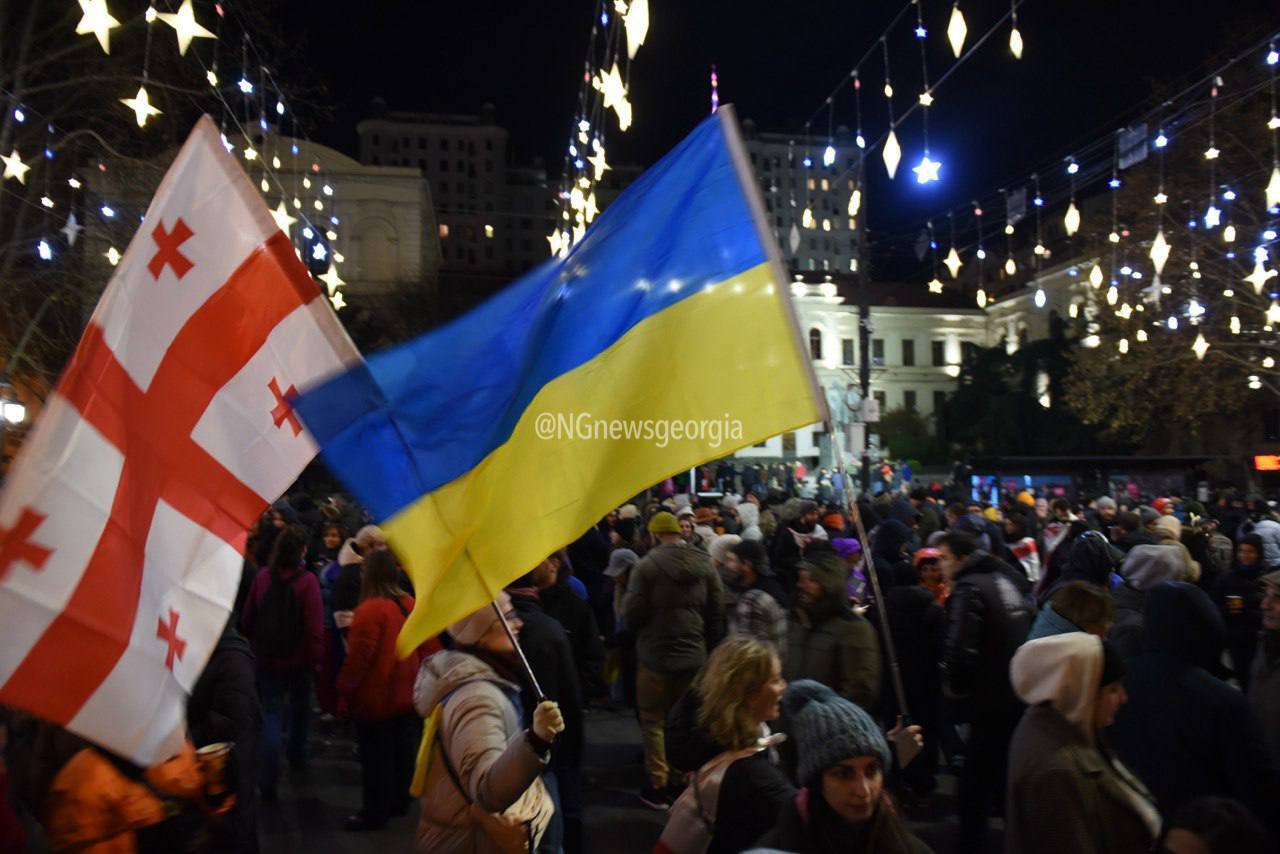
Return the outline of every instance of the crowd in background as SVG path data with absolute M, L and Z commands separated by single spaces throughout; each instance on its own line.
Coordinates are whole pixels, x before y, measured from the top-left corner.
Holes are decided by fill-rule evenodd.
M 164 781 L 53 726 L 4 711 L 6 787 L 0 839 L 39 839 L 52 850 L 96 850 L 86 843 L 129 839 L 127 850 L 256 851 L 258 805 L 276 800 L 281 767 L 305 768 L 315 720 L 352 730 L 361 764 L 362 808 L 345 822 L 352 833 L 387 827 L 419 804 L 414 832 L 418 851 L 584 851 L 582 768 L 589 706 L 633 710 L 645 751 L 638 799 L 668 816 L 660 851 L 927 851 L 909 823 L 935 801 L 942 773 L 956 776 L 956 851 L 981 851 L 995 843 L 1001 817 L 1005 851 L 1273 851 L 1280 762 L 1280 523 L 1267 503 L 1223 498 L 1209 507 L 1177 496 L 1047 500 L 1022 491 L 997 503 L 948 501 L 942 488 L 914 488 L 894 472 L 849 512 L 847 475 L 788 466 L 701 471 L 702 495 L 679 494 L 670 480 L 624 504 L 505 588 L 496 608 L 480 609 L 402 659 L 394 643 L 414 604 L 414 591 L 379 529 L 351 501 L 295 495 L 274 504 L 249 537 L 235 611 L 189 702 L 190 747 L 234 742 L 224 800 L 213 805 L 174 769 Z

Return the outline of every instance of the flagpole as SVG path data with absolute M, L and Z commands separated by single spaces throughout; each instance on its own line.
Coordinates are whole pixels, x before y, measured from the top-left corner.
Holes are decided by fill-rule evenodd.
M 910 723 L 910 714 L 906 700 L 899 662 L 890 629 L 888 615 L 875 567 L 871 559 L 869 542 L 852 489 L 847 489 L 845 494 L 846 506 L 853 521 L 862 547 L 861 552 L 864 570 L 872 587 L 880 619 L 895 692 L 899 705 L 899 709 L 904 722 Z M 838 466 L 842 469 L 846 468 L 843 449 L 837 436 L 833 435 Z M 831 425 L 829 421 L 826 429 L 831 430 Z
M 540 704 L 547 699 L 524 652 L 516 634 L 511 627 L 500 605 L 498 596 L 483 573 L 477 570 L 476 574 L 489 597 L 493 608 L 514 648 Z

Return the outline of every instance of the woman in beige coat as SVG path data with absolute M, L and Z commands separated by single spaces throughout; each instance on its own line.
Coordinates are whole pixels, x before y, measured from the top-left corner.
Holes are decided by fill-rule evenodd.
M 552 743 L 564 726 L 557 704 L 544 701 L 535 709 L 530 729 L 521 728 L 520 693 L 521 670 L 515 648 L 490 605 L 448 628 L 456 649 L 437 653 L 424 661 L 414 688 L 415 707 L 428 720 L 427 731 L 434 731 L 422 786 L 421 813 L 417 834 L 417 850 L 441 854 L 534 851 L 553 814 L 553 802 L 540 777 L 549 760 Z M 514 632 L 521 626 L 505 592 L 499 602 Z
M 1012 738 L 1008 761 L 1009 777 L 1005 821 L 1005 851 L 1009 854 L 1141 854 L 1150 851 L 1160 827 L 1160 817 L 1146 788 L 1111 754 L 1102 735 L 1126 698 L 1121 680 L 1122 666 L 1119 654 L 1095 635 L 1072 632 L 1029 641 L 1019 648 L 1009 665 L 1012 685 L 1027 709 Z

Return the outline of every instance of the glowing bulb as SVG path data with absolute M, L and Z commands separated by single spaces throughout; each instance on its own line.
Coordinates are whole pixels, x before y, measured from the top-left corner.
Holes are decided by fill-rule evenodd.
M 975 254 L 978 260 L 984 260 L 987 258 L 987 254 L 983 248 L 979 247 Z
M 118 250 L 112 245 L 104 254 L 112 267 L 117 266 L 122 257 Z
M 1269 182 L 1265 189 L 1266 201 L 1266 205 L 1268 209 L 1273 208 L 1280 204 L 1280 165 L 1273 168 Z
M 1108 238 L 1109 242 L 1117 245 L 1120 241 L 1120 236 L 1117 232 L 1113 231 L 1109 233 Z
M 964 16 L 956 2 L 953 8 L 946 32 L 955 57 L 960 58 L 967 33 L 967 27 Z
M 1178 320 L 1176 316 L 1171 315 L 1166 322 L 1167 328 L 1172 331 L 1176 331 L 1179 324 Z
M 1010 50 L 1015 59 L 1021 60 L 1024 46 L 1022 36 L 1018 28 L 1015 25 L 1011 30 L 1009 40 L 1009 44 Z
M 1034 301 L 1037 308 L 1042 308 L 1045 306 L 1047 298 L 1043 288 L 1037 288 L 1034 297 Z
M 1280 53 L 1274 48 L 1270 49 L 1265 58 L 1266 64 L 1271 65 L 1276 65 L 1279 60 L 1280 62 Z
M 1064 227 L 1068 236 L 1073 236 L 1079 229 L 1081 220 L 1080 213 L 1073 199 L 1070 205 L 1064 216 Z
M 1211 145 L 1204 153 L 1204 158 L 1208 160 L 1216 160 L 1220 155 L 1220 150 Z
M 1072 159 L 1069 162 L 1066 170 L 1069 175 L 1073 175 L 1077 174 L 1079 170 L 1079 164 Z
M 1079 306 L 1075 303 L 1069 304 L 1068 313 L 1070 318 L 1074 319 L 1078 317 L 1079 313 Z
M 826 168 L 832 166 L 835 160 L 836 154 L 835 148 L 829 144 L 825 149 L 823 155 L 823 164 Z
M 901 158 L 901 148 L 895 133 L 892 127 L 882 149 L 882 158 L 889 177 L 893 179 Z
M 115 214 L 114 209 L 109 206 L 104 204 L 100 210 L 102 215 L 106 218 L 114 218 Z
M 253 93 L 254 89 L 253 83 L 243 76 L 238 83 L 238 87 L 241 92 L 247 95 Z
M 976 295 L 976 303 L 979 308 L 985 308 L 988 302 L 988 298 L 984 289 L 978 288 Z
M 955 247 L 952 246 L 949 251 L 943 262 L 953 279 L 957 277 L 958 273 L 962 266 L 962 262 Z
M 1280 304 L 1273 299 L 1265 314 L 1267 323 L 1274 326 L 1280 323 Z
M 1274 368 L 1276 363 L 1275 359 L 1271 356 L 1266 356 L 1262 361 L 1262 367 L 1269 369 Z
M 1115 285 L 1111 285 L 1108 289 L 1106 296 L 1106 300 L 1108 305 L 1112 306 L 1116 305 L 1119 295 L 1118 289 Z
M 48 196 L 46 195 L 41 197 L 40 202 L 43 207 L 50 209 L 54 208 L 55 204 L 53 200 Z
M 1235 241 L 1237 235 L 1235 225 L 1229 224 L 1224 228 L 1223 237 L 1224 242 L 1231 243 Z
M 1230 332 L 1234 335 L 1239 335 L 1241 330 L 1241 325 L 1239 317 L 1233 315 L 1230 319 L 1229 326 Z
M 1220 223 L 1221 211 L 1211 203 L 1204 215 L 1204 224 L 1207 230 L 1217 227 Z
M 861 201 L 861 194 L 860 189 L 855 189 L 851 194 L 847 209 L 849 217 L 856 217 L 860 209 Z
M 1009 256 L 1006 261 L 1004 267 L 1005 273 L 1011 276 L 1015 274 L 1017 270 L 1017 266 L 1013 257 Z
M 939 171 L 941 163 L 930 159 L 927 150 L 918 165 L 913 168 L 919 184 L 925 184 L 939 180 Z
M 865 149 L 866 143 L 864 135 L 860 131 L 855 138 L 856 145 L 860 149 Z
M 928 282 L 927 285 L 930 293 L 935 294 L 939 294 L 943 293 L 944 287 L 943 283 L 935 277 Z
M 1127 339 L 1120 339 L 1117 345 L 1118 349 L 1121 354 L 1127 354 L 1129 351 L 1129 343 Z
M 1148 339 L 1148 335 L 1145 329 L 1139 329 L 1135 336 L 1136 340 L 1140 343 L 1145 343 Z
M 1168 138 L 1165 133 L 1161 129 L 1154 141 L 1155 147 L 1160 148 L 1166 147 L 1168 143 Z
M 37 247 L 37 253 L 40 259 L 47 261 L 51 261 L 53 257 L 53 251 L 47 239 L 41 238 Z

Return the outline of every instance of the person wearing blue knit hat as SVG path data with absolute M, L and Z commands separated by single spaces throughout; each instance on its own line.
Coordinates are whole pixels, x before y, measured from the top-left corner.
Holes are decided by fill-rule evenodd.
M 813 679 L 791 682 L 782 696 L 782 708 L 796 749 L 798 780 L 802 787 L 783 811 L 775 828 L 758 842 L 761 846 L 804 854 L 927 854 L 931 850 L 907 829 L 884 788 L 885 775 L 891 761 L 889 745 L 870 714 Z

